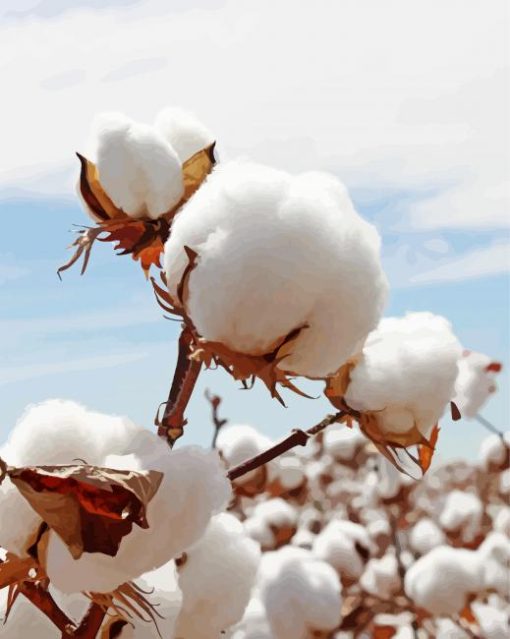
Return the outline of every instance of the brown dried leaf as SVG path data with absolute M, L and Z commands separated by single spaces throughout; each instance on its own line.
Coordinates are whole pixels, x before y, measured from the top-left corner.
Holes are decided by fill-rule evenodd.
M 155 471 L 141 472 L 114 470 L 86 465 L 70 465 L 66 466 L 45 466 L 8 469 L 9 476 L 20 492 L 41 517 L 65 542 L 74 558 L 79 558 L 83 552 L 101 552 L 112 556 L 116 555 L 122 538 L 130 532 L 134 523 L 143 528 L 148 528 L 146 517 L 146 507 L 158 489 L 164 475 Z
M 5 561 L 0 563 L 0 589 L 20 582 L 28 578 L 29 571 L 33 569 L 37 569 L 37 565 L 35 561 L 32 557 L 25 558 L 21 558 L 15 555 L 8 553 Z
M 397 631 L 396 627 L 385 625 L 374 625 L 373 631 L 372 635 L 373 639 L 390 639 L 396 635 Z
M 211 171 L 215 164 L 214 152 L 215 142 L 208 147 L 196 153 L 183 164 L 184 195 L 182 200 L 187 201 L 198 189 Z
M 424 474 L 430 467 L 437 442 L 440 429 L 437 423 L 433 428 L 427 445 L 419 445 L 418 449 L 419 453 L 419 458 L 421 470 Z
M 355 356 L 346 362 L 336 373 L 328 378 L 326 384 L 325 395 L 334 406 L 340 410 L 344 410 L 346 406 L 344 397 L 350 382 L 350 378 L 351 372 L 356 365 L 358 360 Z
M 106 193 L 100 183 L 96 165 L 77 152 L 77 155 L 81 164 L 80 179 L 79 183 L 81 195 L 92 214 L 98 222 L 127 217 L 123 211 L 114 205 L 112 201 Z

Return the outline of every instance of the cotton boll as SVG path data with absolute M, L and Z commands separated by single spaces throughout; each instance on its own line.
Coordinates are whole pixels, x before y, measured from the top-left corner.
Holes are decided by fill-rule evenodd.
M 246 609 L 242 620 L 233 630 L 230 639 L 274 639 L 268 621 L 265 608 L 263 604 L 260 600 L 258 594 L 254 594 Z
M 461 611 L 465 606 L 468 595 L 478 592 L 483 589 L 483 570 L 476 552 L 461 549 L 457 549 L 446 546 L 441 546 L 434 549 L 416 561 L 408 570 L 405 577 L 405 592 L 413 600 L 415 604 L 427 610 L 435 616 L 451 616 Z
M 501 469 L 508 464 L 510 445 L 510 432 L 506 432 L 502 441 L 502 438 L 495 434 L 491 434 L 482 441 L 479 452 L 479 457 L 482 468 L 488 471 L 492 470 Z
M 499 510 L 494 520 L 493 527 L 496 532 L 502 533 L 510 537 L 510 507 L 504 507 Z
M 424 555 L 432 550 L 432 549 L 445 543 L 445 536 L 443 532 L 431 518 L 422 518 L 413 527 L 410 534 L 410 542 L 412 549 L 420 555 Z
M 448 532 L 454 533 L 460 532 L 463 540 L 467 542 L 472 541 L 480 529 L 483 512 L 483 506 L 479 498 L 474 494 L 462 491 L 454 490 L 448 494 L 442 511 L 439 518 L 439 522 L 442 528 Z
M 387 285 L 379 261 L 379 238 L 375 229 L 356 214 L 344 186 L 332 177 L 314 172 L 295 176 L 260 165 L 239 161 L 219 165 L 175 219 L 171 235 L 165 247 L 165 266 L 171 295 L 175 296 L 188 261 L 185 246 L 195 250 L 199 256 L 188 280 L 187 311 L 199 334 L 207 340 L 220 342 L 235 352 L 253 355 L 262 355 L 273 351 L 289 333 L 304 326 L 279 366 L 283 370 L 310 377 L 322 377 L 335 371 L 353 352 L 358 344 L 376 324 L 384 303 Z
M 497 390 L 495 379 L 495 375 L 501 369 L 501 365 L 490 358 L 486 355 L 468 350 L 459 361 L 459 370 L 457 380 L 456 380 L 454 401 L 464 418 L 473 418 L 487 401 L 491 394 Z
M 199 151 L 211 145 L 214 141 L 214 137 L 210 131 L 192 114 L 184 110 L 177 108 L 166 108 L 159 113 L 155 122 L 155 128 L 165 140 L 166 139 L 177 153 L 182 163 L 183 163 Z
M 405 487 L 415 483 L 412 478 L 398 471 L 393 464 L 383 457 L 378 460 L 378 481 L 376 485 L 376 490 L 380 498 L 388 500 L 393 499 L 398 496 Z
M 498 488 L 501 495 L 505 495 L 505 496 L 510 494 L 510 468 L 500 473 L 499 478 L 499 484 Z
M 484 604 L 480 602 L 473 602 L 472 607 L 473 612 L 480 627 L 481 632 L 484 639 L 508 639 L 510 632 L 510 617 L 507 611 L 499 610 L 489 605 Z
M 510 540 L 504 534 L 496 532 L 490 532 L 477 550 L 483 569 L 483 578 L 485 586 L 488 590 L 494 590 L 498 592 L 503 596 L 507 596 L 509 592 L 510 581 L 509 578 L 510 556 Z
M 216 446 L 225 461 L 228 468 L 233 467 L 257 455 L 272 446 L 273 442 L 267 437 L 259 432 L 251 426 L 240 424 L 234 424 L 225 426 L 221 429 L 218 435 Z M 247 473 L 236 481 L 241 484 L 247 483 L 253 480 L 259 469 Z M 266 471 L 268 467 L 274 468 L 274 464 L 271 463 L 266 465 Z
M 111 113 L 96 117 L 95 126 L 97 165 L 100 182 L 104 189 L 116 206 L 131 217 L 156 219 L 174 207 L 182 197 L 184 190 L 181 162 L 172 146 L 152 127 L 144 124 L 135 123 L 121 114 Z
M 357 427 L 349 428 L 344 425 L 334 424 L 327 428 L 324 432 L 323 442 L 325 451 L 337 460 L 342 461 L 348 461 L 353 459 L 360 448 L 366 444 L 366 440 Z
M 301 486 L 306 478 L 302 462 L 295 454 L 287 454 L 286 455 L 282 455 L 274 460 L 275 463 L 272 469 L 272 473 L 277 481 L 280 489 L 285 492 L 295 490 Z
M 363 526 L 349 521 L 333 520 L 317 535 L 313 548 L 313 552 L 318 558 L 327 562 L 340 574 L 343 580 L 357 580 L 363 572 L 366 558 L 372 548 L 372 543 L 367 531 Z
M 469 639 L 469 636 L 463 629 L 450 619 L 445 618 L 441 618 L 436 620 L 436 639 Z
M 452 396 L 457 372 L 457 362 L 461 352 L 460 344 L 452 332 L 449 322 L 441 316 L 425 313 L 410 313 L 401 318 L 385 318 L 367 338 L 360 358 L 350 373 L 350 381 L 344 398 L 351 408 L 361 411 L 376 411 L 377 424 L 384 433 L 403 434 L 409 432 L 414 426 L 426 437 L 442 415 Z
M 339 625 L 341 617 L 341 586 L 334 570 L 327 564 L 319 560 L 306 550 L 288 547 L 268 553 L 262 559 L 260 573 L 260 591 L 273 634 L 274 639 L 304 639 L 319 631 L 331 631 Z
M 42 522 L 41 518 L 32 508 L 7 476 L 0 486 L 0 546 L 12 553 L 21 557 L 26 556 L 28 548 L 36 541 L 37 533 Z
M 186 639 L 212 639 L 240 620 L 249 601 L 260 558 L 260 550 L 258 545 L 244 533 L 242 524 L 231 515 L 225 513 L 213 517 L 203 536 L 191 547 L 186 551 L 183 563 L 179 569 L 179 585 L 182 590 L 184 599 L 177 626 L 176 637 Z
M 388 599 L 400 589 L 401 584 L 398 572 L 398 565 L 396 557 L 390 553 L 379 559 L 370 559 L 360 579 L 360 585 L 367 593 Z
M 244 526 L 247 533 L 261 545 L 263 549 L 272 549 L 289 542 L 296 530 L 298 517 L 296 510 L 289 504 L 281 498 L 273 498 L 256 505 L 251 514 L 244 522 Z
M 87 590 L 102 592 L 109 591 L 125 581 L 165 564 L 171 559 L 178 556 L 202 535 L 212 516 L 225 508 L 231 496 L 230 482 L 216 452 L 190 446 L 170 451 L 167 446 L 159 456 L 152 456 L 142 459 L 133 454 L 121 459 L 114 457 L 105 460 L 119 469 L 146 470 L 158 470 L 164 474 L 160 487 L 147 508 L 148 529 L 143 529 L 135 525 L 130 533 L 122 539 L 117 555 L 113 558 L 100 553 L 85 553 L 75 561 L 56 535 L 50 535 L 47 557 L 47 572 L 54 585 L 64 592 Z

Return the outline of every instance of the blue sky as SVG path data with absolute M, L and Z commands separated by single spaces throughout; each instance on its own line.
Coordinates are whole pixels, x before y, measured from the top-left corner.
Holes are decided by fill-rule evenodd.
M 383 260 L 393 289 L 386 314 L 401 314 L 409 310 L 429 310 L 449 317 L 463 345 L 504 361 L 499 390 L 483 413 L 502 429 L 508 427 L 509 306 L 508 153 L 508 59 L 504 31 L 504 3 L 457 2 L 437 4 L 391 0 L 383 11 L 377 2 L 213 2 L 66 2 L 29 0 L 2 4 L 0 34 L 3 86 L 8 97 L 0 127 L 0 220 L 0 377 L 1 435 L 3 439 L 27 404 L 51 397 L 73 398 L 97 410 L 125 414 L 150 427 L 158 403 L 166 397 L 175 357 L 176 325 L 163 319 L 139 268 L 128 258 L 115 258 L 109 246 L 96 247 L 86 276 L 68 270 L 60 283 L 55 269 L 66 260 L 72 226 L 87 220 L 71 190 L 77 173 L 74 150 L 86 150 L 87 129 L 95 112 L 112 108 L 149 122 L 163 105 L 176 104 L 192 109 L 216 132 L 223 158 L 242 154 L 293 171 L 314 168 L 332 171 L 347 183 L 359 211 L 377 225 L 383 237 Z M 272 401 L 262 387 L 243 392 L 220 371 L 205 373 L 189 411 L 189 441 L 208 442 L 211 436 L 209 408 L 202 395 L 206 386 L 224 397 L 223 413 L 233 421 L 253 423 L 272 436 L 284 435 L 291 426 L 311 424 L 328 410 L 326 402 L 287 395 L 287 409 Z M 474 456 L 483 432 L 474 422 L 445 423 L 439 451 L 443 457 Z M 452 50 L 449 28 L 456 29 L 456 47 Z M 407 30 L 396 26 L 396 15 Z M 317 395 L 318 387 L 304 384 Z

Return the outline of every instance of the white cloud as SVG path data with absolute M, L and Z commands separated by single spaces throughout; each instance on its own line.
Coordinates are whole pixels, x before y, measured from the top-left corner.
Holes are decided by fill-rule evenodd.
M 409 284 L 422 284 L 442 282 L 449 282 L 507 273 L 510 271 L 510 242 L 496 242 L 489 246 L 467 252 L 454 259 L 449 260 L 434 268 L 415 274 L 409 278 Z
M 0 182 L 10 193 L 45 188 L 44 172 L 71 171 L 74 150 L 83 148 L 91 118 L 97 110 L 124 110 L 136 118 L 151 121 L 159 107 L 172 103 L 190 107 L 217 132 L 222 147 L 228 152 L 251 153 L 262 160 L 297 168 L 332 168 L 358 189 L 436 190 L 435 198 L 417 202 L 411 214 L 405 212 L 408 226 L 415 228 L 504 226 L 508 212 L 508 192 L 504 186 L 508 173 L 508 77 L 506 73 L 507 1 L 460 0 L 426 3 L 419 0 L 307 0 L 297 3 L 292 0 L 235 0 L 185 3 L 149 0 L 110 10 L 53 12 L 54 18 L 0 22 L 0 55 L 5 99 L 0 127 L 0 165 L 7 168 Z M 71 181 L 52 177 L 50 192 L 70 191 Z M 150 73 L 135 73 L 150 61 Z M 93 0 L 77 4 L 97 6 Z

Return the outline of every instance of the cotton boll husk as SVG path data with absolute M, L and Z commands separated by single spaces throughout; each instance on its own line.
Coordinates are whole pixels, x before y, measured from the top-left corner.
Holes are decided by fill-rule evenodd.
M 177 153 L 182 163 L 183 163 L 199 151 L 208 147 L 214 142 L 214 135 L 192 114 L 182 109 L 169 107 L 161 111 L 157 116 L 155 122 L 155 128 L 164 139 L 168 141 L 173 148 Z
M 184 563 L 179 567 L 179 585 L 183 593 L 183 605 L 178 621 L 176 636 L 188 639 L 212 639 L 220 636 L 221 631 L 240 621 L 247 606 L 254 583 L 260 558 L 260 547 L 244 533 L 242 525 L 234 516 L 224 513 L 212 518 L 203 536 L 191 547 L 186 551 Z
M 472 609 L 480 628 L 483 639 L 508 639 L 510 632 L 510 619 L 508 611 L 499 610 L 492 606 L 476 601 L 471 605 Z
M 494 519 L 493 525 L 494 531 L 502 533 L 510 537 L 510 507 L 502 507 L 499 511 Z
M 113 456 L 105 459 L 105 464 L 117 469 L 146 470 L 158 470 L 164 474 L 160 487 L 147 507 L 148 530 L 135 525 L 130 533 L 122 539 L 117 555 L 113 558 L 100 553 L 84 553 L 78 560 L 74 560 L 61 540 L 55 535 L 50 535 L 47 557 L 47 571 L 53 583 L 63 592 L 88 591 L 108 592 L 124 582 L 160 566 L 179 555 L 202 535 L 212 516 L 225 508 L 231 496 L 230 483 L 216 451 L 208 451 L 192 446 L 170 451 L 166 446 L 159 455 L 148 455 L 143 459 L 134 454 L 121 457 Z
M 145 447 L 143 442 L 148 441 L 151 448 L 163 446 L 153 434 L 124 417 L 108 415 L 91 411 L 72 401 L 54 399 L 35 405 L 28 406 L 10 434 L 8 443 L 16 458 L 16 465 L 36 465 L 73 464 L 79 458 L 93 465 L 101 465 L 108 454 L 121 454 L 130 449 Z
M 351 579 L 359 579 L 364 569 L 364 560 L 356 549 L 356 543 L 368 551 L 372 549 L 373 545 L 367 531 L 363 526 L 349 521 L 333 520 L 316 536 L 312 552 L 319 558 L 327 562 L 344 577 Z
M 324 432 L 323 442 L 325 451 L 336 459 L 342 461 L 347 461 L 352 460 L 359 449 L 366 444 L 366 440 L 357 427 L 348 428 L 344 425 L 334 424 L 327 428 Z
M 478 352 L 469 351 L 463 355 L 458 362 L 459 368 L 458 376 L 456 381 L 454 401 L 460 411 L 462 416 L 469 419 L 474 417 L 484 405 L 492 393 L 494 393 L 497 389 L 495 378 L 496 371 L 487 370 L 490 365 L 495 362 L 486 355 Z
M 361 587 L 367 592 L 373 595 L 380 596 L 385 599 L 388 599 L 399 590 L 401 585 L 398 570 L 398 564 L 395 556 L 391 554 L 387 554 L 379 559 L 370 559 L 367 564 L 359 582 Z
M 446 546 L 441 546 L 434 549 L 419 559 L 407 570 L 404 584 L 406 594 L 413 600 L 415 604 L 427 610 L 435 616 L 450 616 L 459 612 L 464 608 L 468 595 L 478 592 L 483 589 L 483 570 L 477 553 L 462 549 L 457 549 Z
M 510 432 L 506 432 L 504 435 L 504 442 L 497 434 L 491 434 L 482 441 L 479 451 L 479 457 L 482 468 L 486 470 L 503 466 L 505 464 L 508 454 L 508 450 L 510 446 Z
M 445 536 L 443 532 L 431 518 L 422 518 L 413 527 L 410 534 L 410 543 L 413 550 L 421 555 L 424 555 L 436 547 L 445 544 Z
M 449 532 L 455 532 L 460 531 L 463 540 L 468 541 L 472 541 L 480 529 L 483 512 L 483 506 L 479 498 L 474 494 L 457 490 L 454 490 L 448 494 L 442 511 L 439 518 L 439 522 L 442 528 Z
M 457 362 L 461 354 L 461 346 L 452 332 L 450 324 L 445 318 L 425 312 L 408 314 L 400 318 L 384 318 L 376 329 L 367 338 L 360 358 L 350 373 L 350 382 L 344 397 L 350 407 L 360 411 L 377 411 L 377 423 L 385 433 L 407 433 L 415 425 L 426 438 L 452 398 L 457 371 Z
M 239 161 L 220 164 L 175 218 L 171 235 L 165 247 L 165 267 L 171 295 L 175 296 L 188 261 L 184 247 L 189 247 L 200 255 L 188 281 L 187 311 L 199 334 L 207 340 L 220 342 L 236 352 L 257 355 L 269 353 L 293 330 L 306 326 L 292 344 L 291 352 L 279 364 L 281 369 L 310 377 L 322 377 L 335 371 L 352 353 L 378 321 L 386 296 L 387 285 L 379 261 L 379 237 L 375 228 L 360 218 L 355 211 L 344 186 L 331 176 L 310 172 L 297 176 L 248 162 Z
M 94 123 L 94 132 L 96 140 L 96 162 L 100 183 L 115 205 L 132 218 L 148 217 L 152 219 L 156 219 L 174 207 L 182 197 L 184 190 L 181 161 L 172 146 L 151 126 L 137 123 L 119 113 L 108 113 L 97 117 Z
M 332 631 L 341 621 L 341 586 L 336 573 L 328 564 L 317 559 L 309 552 L 303 549 L 285 547 L 279 550 L 265 554 L 261 562 L 259 586 L 262 600 L 265 606 L 270 625 L 275 639 L 305 639 L 314 631 Z
M 239 424 L 232 424 L 224 427 L 220 430 L 217 439 L 216 446 L 225 461 L 228 468 L 233 467 L 257 455 L 272 446 L 273 442 L 267 437 L 259 432 L 253 427 L 249 425 Z M 240 484 L 249 482 L 255 475 L 257 471 L 251 471 L 237 480 Z M 268 473 L 272 476 L 271 470 L 274 468 L 274 463 L 266 464 L 266 469 L 271 469 Z

